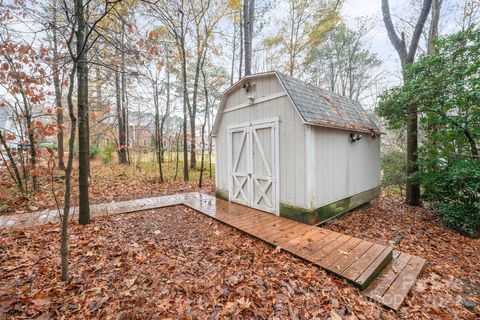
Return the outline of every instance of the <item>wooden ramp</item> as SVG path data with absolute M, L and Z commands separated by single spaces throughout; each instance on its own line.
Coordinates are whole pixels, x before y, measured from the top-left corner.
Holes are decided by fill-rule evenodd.
M 307 225 L 288 219 L 202 194 L 186 195 L 184 204 L 189 207 L 269 243 L 321 267 L 327 271 L 347 280 L 362 289 L 365 296 L 393 310 L 397 310 L 401 305 L 412 288 L 424 267 L 426 260 L 422 258 L 393 250 L 390 246 L 385 246 L 339 233 L 323 228 Z
M 199 193 L 188 193 L 167 196 L 101 204 L 91 206 L 91 216 L 97 216 L 126 213 L 176 205 L 184 205 L 284 250 L 318 266 L 335 275 L 343 278 L 362 289 L 365 296 L 389 308 L 397 310 L 407 296 L 426 263 L 426 259 L 395 251 L 389 246 L 382 245 L 322 228 L 304 224 L 255 209 L 219 199 L 212 196 Z M 39 212 L 0 217 L 0 228 L 28 226 L 58 220 L 58 210 L 47 210 Z M 74 215 L 78 208 L 73 208 L 69 214 Z
M 362 293 L 369 298 L 382 304 L 387 306 L 396 311 L 402 304 L 421 273 L 426 263 L 426 260 L 420 257 L 397 251 L 393 251 L 393 259 Z

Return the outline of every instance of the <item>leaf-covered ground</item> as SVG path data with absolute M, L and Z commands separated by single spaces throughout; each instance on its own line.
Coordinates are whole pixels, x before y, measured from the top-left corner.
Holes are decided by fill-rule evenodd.
M 353 319 L 377 318 L 381 315 L 392 317 L 392 313 L 384 310 L 379 306 L 360 297 L 358 291 L 349 284 L 329 275 L 317 268 L 211 219 L 182 206 L 137 213 L 98 218 L 89 226 L 72 225 L 70 237 L 71 253 L 71 280 L 66 286 L 59 281 L 59 225 L 46 225 L 32 229 L 2 231 L 0 244 L 3 249 L 0 253 L 0 318 L 57 318 L 142 319 L 273 318 L 323 318 L 340 316 Z
M 428 260 L 427 266 L 414 288 L 411 295 L 397 314 L 402 317 L 409 318 L 416 310 L 434 319 L 456 319 L 463 318 L 480 319 L 480 239 L 473 239 L 462 235 L 442 225 L 440 215 L 422 208 L 413 208 L 404 204 L 401 199 L 394 197 L 381 197 L 373 202 L 371 206 L 354 211 L 335 221 L 327 227 L 336 231 L 381 243 L 388 244 L 393 240 L 403 238 L 400 242 L 393 246 L 398 250 L 420 256 Z M 470 307 L 474 306 L 474 311 L 467 310 L 465 304 Z
M 18 230 L 2 230 L 0 237 L 0 319 L 64 318 L 69 319 L 211 319 L 265 319 L 393 319 L 397 318 L 450 319 L 476 319 L 480 313 L 469 312 L 457 298 L 458 294 L 478 302 L 479 276 L 478 241 L 462 237 L 437 225 L 438 219 L 423 211 L 409 209 L 396 200 L 384 199 L 367 209 L 360 210 L 337 221 L 329 227 L 377 241 L 388 242 L 389 238 L 401 231 L 405 236 L 398 248 L 430 259 L 427 269 L 415 287 L 412 295 L 397 314 L 363 298 L 358 290 L 346 282 L 328 274 L 318 268 L 205 216 L 182 206 L 129 214 L 97 218 L 88 226 L 71 225 L 70 242 L 71 248 L 70 281 L 66 286 L 59 281 L 59 223 Z
M 91 160 L 90 188 L 90 200 L 92 204 L 115 201 L 129 200 L 139 198 L 172 194 L 178 192 L 184 192 L 199 191 L 198 184 L 199 170 L 190 171 L 190 182 L 183 183 L 182 166 L 180 162 L 177 178 L 174 182 L 175 170 L 175 163 L 167 161 L 164 165 L 164 173 L 167 179 L 163 184 L 159 182 L 158 166 L 154 163 L 144 163 L 130 166 L 114 164 L 104 164 L 99 160 Z M 17 191 L 14 184 L 5 168 L 0 168 L 0 214 L 22 213 L 57 207 L 56 203 L 63 204 L 63 197 L 64 185 L 63 172 L 59 170 L 54 171 L 53 174 L 44 168 L 40 177 L 41 190 L 35 193 L 21 194 Z M 74 170 L 72 185 L 72 206 L 78 205 L 78 179 L 77 170 Z M 204 170 L 204 185 L 200 191 L 208 193 L 213 193 L 214 179 L 209 179 L 209 172 Z M 55 191 L 56 201 L 53 195 L 53 189 Z
M 96 218 L 93 224 L 85 227 L 72 224 L 70 237 L 71 251 L 71 281 L 66 286 L 59 281 L 59 223 L 20 230 L 0 230 L 0 319 L 63 318 L 159 319 L 166 318 L 292 318 L 375 319 L 382 318 L 480 319 L 480 240 L 467 238 L 441 225 L 440 217 L 424 209 L 410 208 L 394 197 L 382 197 L 367 208 L 357 210 L 335 221 L 327 227 L 340 232 L 386 244 L 394 238 L 404 237 L 396 247 L 400 250 L 424 257 L 429 261 L 426 268 L 403 307 L 396 314 L 362 298 L 359 291 L 344 281 L 326 274 L 319 269 L 250 237 L 181 206 L 125 215 Z M 198 171 L 192 171 L 192 182 L 183 184 L 181 175 L 173 182 L 173 166 L 167 166 L 168 182 L 160 185 L 156 166 L 149 164 L 138 166 L 103 165 L 98 161 L 92 161 L 90 194 L 92 203 L 108 202 L 197 190 Z M 0 202 L 2 213 L 23 212 L 55 207 L 47 174 L 42 176 L 42 192 L 25 196 L 16 194 L 6 175 L 0 177 Z M 57 198 L 61 203 L 63 182 L 57 171 L 53 183 Z M 207 179 L 203 192 L 213 193 L 213 181 Z M 77 185 L 75 180 L 73 206 L 76 202 Z M 474 311 L 466 310 L 465 302 L 474 307 Z

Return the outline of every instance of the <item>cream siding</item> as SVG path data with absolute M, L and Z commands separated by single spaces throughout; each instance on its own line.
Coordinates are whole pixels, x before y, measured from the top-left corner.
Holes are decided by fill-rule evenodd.
M 306 207 L 306 184 L 305 180 L 306 174 L 305 143 L 305 127 L 287 95 L 285 95 L 274 99 L 224 113 L 222 117 L 216 139 L 217 189 L 228 196 L 229 177 L 228 172 L 228 127 L 232 125 L 279 117 L 279 157 L 280 175 L 278 182 L 280 186 L 279 195 L 281 203 Z M 256 99 L 270 96 L 277 93 L 284 93 L 283 88 L 275 76 L 254 79 L 251 83 L 256 85 Z M 225 110 L 247 102 L 247 93 L 242 87 L 230 93 L 226 100 Z
M 216 142 L 216 179 L 217 191 L 228 197 L 229 182 L 228 131 L 229 126 L 275 118 L 279 118 L 279 203 L 314 209 L 380 186 L 380 161 L 379 157 L 380 137 L 373 138 L 370 134 L 362 133 L 362 139 L 354 143 L 350 143 L 350 131 L 309 125 L 305 124 L 275 75 L 246 80 L 256 87 L 255 92 L 247 93 L 245 89 L 239 86 L 230 91 L 224 99 L 225 103 L 215 136 Z M 255 98 L 255 104 L 249 105 L 249 98 L 252 94 Z
M 353 143 L 350 142 L 350 131 L 318 127 L 313 127 L 315 132 L 313 141 L 315 153 L 315 174 L 314 199 L 311 199 L 315 207 L 319 207 L 373 188 L 379 186 L 380 182 L 380 161 L 379 157 L 380 139 L 378 136 L 375 138 L 368 134 L 362 134 L 362 139 Z

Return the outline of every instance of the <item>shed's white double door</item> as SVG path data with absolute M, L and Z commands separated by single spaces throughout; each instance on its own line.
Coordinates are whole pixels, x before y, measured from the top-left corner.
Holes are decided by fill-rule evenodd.
M 230 201 L 239 203 L 266 211 L 278 214 L 278 121 L 264 121 L 260 122 L 252 123 L 230 127 L 229 132 L 229 162 L 230 182 L 229 195 Z

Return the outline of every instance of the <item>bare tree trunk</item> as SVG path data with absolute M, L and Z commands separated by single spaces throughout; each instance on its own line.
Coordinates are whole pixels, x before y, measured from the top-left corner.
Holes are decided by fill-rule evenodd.
M 235 61 L 236 45 L 237 29 L 237 25 L 235 21 L 235 17 L 236 15 L 234 13 L 234 20 L 233 27 L 234 25 L 233 34 L 233 41 L 232 56 L 231 67 L 230 82 L 230 86 L 232 86 L 234 81 L 234 73 Z
M 208 143 L 209 149 L 208 151 L 209 155 L 209 178 L 212 179 L 212 139 L 209 135 L 208 139 Z M 212 110 L 210 110 L 210 112 L 208 113 L 207 124 L 208 132 L 210 135 L 211 131 L 211 124 Z
M 28 160 L 28 159 L 26 159 L 23 148 L 23 144 L 22 147 L 20 154 L 19 152 L 21 166 L 23 177 L 25 193 L 29 192 L 28 184 L 28 180 L 29 176 L 28 175 L 26 162 L 27 164 Z M 19 126 L 20 136 L 22 141 L 25 140 L 24 135 L 24 131 L 22 128 L 21 122 Z M 28 158 L 28 154 L 27 153 L 27 158 Z
M 192 110 L 189 112 L 190 116 L 190 165 L 190 169 L 196 169 L 197 167 L 196 156 L 196 103 L 197 105 L 196 100 L 197 98 L 195 92 L 195 88 L 194 91 L 194 95 L 195 95 L 192 100 Z
M 116 95 L 117 122 L 118 132 L 118 152 L 117 150 L 119 164 L 127 164 L 126 145 L 125 147 L 126 140 L 124 118 L 124 113 L 122 105 L 122 89 L 120 72 L 116 70 L 115 73 Z
M 156 115 L 155 119 L 156 123 L 156 133 L 158 140 L 157 148 L 160 180 L 162 182 L 164 182 L 163 168 L 164 158 L 164 148 L 163 144 L 164 140 L 164 129 L 165 123 L 170 112 L 170 77 L 169 53 L 167 48 L 166 61 L 166 72 L 167 78 L 166 91 L 166 105 L 165 112 L 162 116 L 160 121 L 160 114 L 158 98 L 158 87 L 156 87 L 156 106 L 155 104 L 156 110 L 155 109 Z
M 432 15 L 429 33 L 428 42 L 427 53 L 429 54 L 433 54 L 435 50 L 435 47 L 434 42 L 438 37 L 438 31 L 440 16 L 441 7 L 443 0 L 432 0 L 431 17 Z
M 96 66 L 95 71 L 96 82 L 96 86 L 97 110 L 99 111 L 103 111 L 103 106 L 102 87 L 102 78 L 101 73 L 100 66 Z
M 249 24 L 249 10 L 250 0 L 244 0 L 243 5 L 243 17 L 244 23 L 243 21 L 244 33 L 244 44 L 245 48 L 244 57 L 245 61 L 244 72 L 245 76 L 250 75 L 251 73 L 251 58 L 249 48 L 250 44 L 249 31 L 250 22 Z
M 37 191 L 39 190 L 39 186 L 36 169 L 37 165 L 37 152 L 35 142 L 34 129 L 31 122 L 31 114 L 29 113 L 25 116 L 27 127 L 28 135 L 30 150 L 30 163 L 33 173 L 31 176 L 32 178 L 32 182 L 33 190 Z
M 121 57 L 121 98 L 122 102 L 121 104 L 122 120 L 123 128 L 122 126 L 123 136 L 123 140 L 122 142 L 124 147 L 122 156 L 124 159 L 124 162 L 121 163 L 129 164 L 130 162 L 128 154 L 129 154 L 128 149 L 128 129 L 129 125 L 128 118 L 128 111 L 126 91 L 126 83 L 125 60 L 124 44 L 125 32 L 125 23 L 122 19 L 121 32 L 121 42 L 122 46 Z
M 255 0 L 244 0 L 243 10 L 244 18 L 244 32 L 245 54 L 245 75 L 251 75 L 252 55 L 252 42 L 253 34 L 254 12 Z
M 243 29 L 243 18 L 242 9 L 240 9 L 239 14 L 239 39 L 240 43 L 239 54 L 239 64 L 238 77 L 239 81 L 242 77 L 242 74 L 244 50 L 244 46 Z M 244 0 L 247 1 L 249 0 Z
M 68 104 L 70 123 L 70 132 L 67 165 L 65 171 L 65 181 L 64 204 L 62 221 L 61 236 L 61 246 L 60 250 L 61 254 L 61 281 L 68 281 L 68 257 L 69 253 L 68 242 L 68 221 L 70 208 L 71 194 L 71 176 L 73 164 L 76 126 L 77 122 L 74 112 L 73 99 L 72 100 L 73 95 L 75 75 L 77 68 L 75 61 L 70 74 L 70 80 L 68 94 L 67 98 Z
M 181 17 L 181 21 L 180 19 L 182 33 L 181 37 L 178 42 L 181 58 L 181 67 L 183 87 L 183 162 L 183 171 L 184 181 L 189 181 L 188 151 L 187 136 L 187 114 L 189 102 L 188 92 L 187 85 L 187 74 L 186 57 L 184 25 L 185 19 L 183 11 L 180 13 Z
M 207 123 L 208 114 L 209 110 L 209 105 L 208 92 L 207 81 L 205 71 L 203 67 L 204 67 L 204 63 L 207 51 L 205 50 L 201 65 L 201 70 L 202 74 L 204 91 L 205 99 L 205 109 L 204 120 L 202 124 L 201 135 L 201 143 L 202 147 L 201 152 L 201 164 L 200 168 L 199 187 L 200 189 L 202 186 L 203 181 L 204 165 L 205 143 L 205 127 Z
M 295 7 L 295 2 L 291 1 L 290 2 L 290 16 L 291 24 L 289 42 L 289 65 L 288 67 L 290 76 L 293 76 L 295 59 L 294 61 L 294 39 L 295 19 L 295 11 L 296 5 Z
M 29 142 L 30 150 L 29 155 L 30 153 L 30 168 L 33 173 L 32 175 L 32 183 L 34 192 L 39 190 L 39 185 L 37 177 L 36 167 L 37 163 L 37 152 L 35 142 L 34 129 L 32 126 L 32 117 L 30 105 L 24 90 L 21 83 L 18 82 L 24 106 L 23 115 L 25 119 L 26 130 L 27 136 Z M 29 176 L 26 172 L 28 172 L 24 165 L 24 170 L 25 186 L 26 190 L 28 184 L 27 180 Z
M 474 156 L 478 156 L 479 154 L 476 142 L 470 131 L 464 128 L 463 130 L 464 134 L 466 137 L 468 142 L 469 142 L 471 150 L 471 154 Z
M 127 162 L 130 166 L 131 162 L 130 151 L 130 137 L 129 122 L 128 103 L 128 99 L 126 99 L 125 107 L 124 111 L 124 115 L 125 121 L 124 120 L 125 125 L 125 129 L 126 145 L 126 152 Z M 126 90 L 125 93 L 125 95 L 127 98 L 126 94 Z
M 201 135 L 201 147 L 202 145 L 201 152 L 201 162 L 200 171 L 199 184 L 199 188 L 203 187 L 202 186 L 203 181 L 204 165 L 205 144 L 205 123 L 202 124 Z
M 90 224 L 89 194 L 88 185 L 89 168 L 88 131 L 88 70 L 86 36 L 87 25 L 85 20 L 85 16 L 83 0 L 75 0 L 75 14 L 77 19 L 78 27 L 76 32 L 78 61 L 77 68 L 77 77 L 78 85 L 77 89 L 78 135 L 79 159 L 79 224 Z
M 408 50 L 405 42 L 405 38 L 403 32 L 399 38 L 393 24 L 391 18 L 388 0 L 382 0 L 382 10 L 384 23 L 386 27 L 388 36 L 391 42 L 398 54 L 401 62 L 404 83 L 409 80 L 405 78 L 405 69 L 407 65 L 413 63 L 421 34 L 426 20 L 430 11 L 432 0 L 424 0 L 421 12 L 417 21 Z M 420 193 L 420 186 L 410 178 L 418 171 L 418 111 L 417 106 L 410 104 L 407 108 L 407 164 L 406 172 L 408 177 L 406 185 L 406 201 L 409 205 L 416 206 L 421 206 Z
M 174 181 L 176 181 L 178 175 L 179 161 L 179 143 L 180 133 L 182 130 L 182 128 L 181 127 L 178 133 L 177 132 L 176 141 L 176 167 L 175 172 Z
M 21 193 L 24 193 L 25 191 L 23 187 L 22 179 L 14 158 L 9 147 L 8 146 L 6 140 L 3 135 L 1 129 L 0 132 L 0 141 L 2 144 L 11 163 L 14 172 L 14 176 L 13 176 L 15 183 L 16 183 L 18 188 Z M 2 156 L 3 158 L 3 153 Z
M 162 136 L 160 132 L 160 116 L 159 103 L 158 98 L 159 100 L 158 84 L 156 81 L 153 88 L 154 92 L 155 121 L 155 142 L 157 157 L 157 161 L 159 168 L 159 174 L 160 182 L 163 183 L 164 181 L 162 163 L 162 155 L 161 151 L 162 147 Z
M 163 138 L 164 128 L 166 121 L 170 114 L 170 103 L 171 105 L 170 99 L 171 101 L 170 92 L 170 70 L 169 51 L 167 47 L 166 62 L 166 75 L 167 79 L 166 88 L 166 107 L 164 115 L 162 118 L 160 129 L 160 137 L 162 144 L 162 153 L 161 151 L 162 162 L 164 162 L 164 157 Z
M 207 44 L 202 45 L 200 37 L 197 32 L 197 42 L 196 44 L 197 56 L 195 68 L 194 81 L 193 87 L 192 104 L 191 108 L 189 109 L 190 121 L 191 146 L 190 151 L 190 169 L 197 169 L 196 152 L 196 119 L 197 105 L 198 89 L 199 85 L 201 68 L 203 64 L 206 50 Z M 206 37 L 205 41 L 208 41 L 208 33 L 204 36 Z
M 52 21 L 53 43 L 53 61 L 52 66 L 56 108 L 57 136 L 57 151 L 58 163 L 57 165 L 60 170 L 65 170 L 64 158 L 63 127 L 63 118 L 62 97 L 58 61 L 58 49 L 57 26 L 57 0 L 53 0 L 53 17 Z
M 189 175 L 188 156 L 187 133 L 187 103 L 188 95 L 186 79 L 187 75 L 186 74 L 186 66 L 185 55 L 182 64 L 183 87 L 184 102 L 183 100 L 183 116 L 184 120 L 183 125 L 183 162 L 184 160 L 183 169 L 184 181 L 189 181 Z M 185 51 L 184 47 L 182 51 Z
M 420 188 L 419 184 L 411 181 L 412 175 L 419 171 L 418 160 L 418 112 L 417 107 L 410 103 L 407 109 L 407 121 L 408 119 L 407 128 L 407 168 L 406 170 L 408 179 L 406 185 L 406 200 L 409 205 L 416 206 L 421 206 L 420 193 Z

